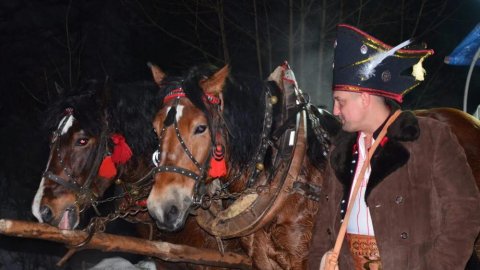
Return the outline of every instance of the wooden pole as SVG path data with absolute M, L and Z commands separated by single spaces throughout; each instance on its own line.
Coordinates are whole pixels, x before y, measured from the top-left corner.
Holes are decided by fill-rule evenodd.
M 167 242 L 151 241 L 133 237 L 116 235 L 104 233 L 96 233 L 88 243 L 81 247 L 81 249 L 97 249 L 103 251 L 111 252 L 118 251 L 154 257 L 165 261 L 174 262 L 180 262 L 230 268 L 247 269 L 251 269 L 252 265 L 251 259 L 246 256 L 231 252 L 225 252 L 223 255 L 217 250 L 197 248 L 183 245 L 173 244 Z M 61 230 L 50 225 L 24 221 L 0 219 L 0 234 L 19 237 L 40 239 L 67 244 L 73 246 L 84 241 L 88 235 L 86 232 L 75 230 Z

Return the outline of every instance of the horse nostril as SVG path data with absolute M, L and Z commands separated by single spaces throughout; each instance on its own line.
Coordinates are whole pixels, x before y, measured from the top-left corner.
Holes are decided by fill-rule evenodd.
M 179 212 L 178 208 L 174 205 L 172 205 L 168 211 L 167 213 L 166 211 L 165 221 L 168 223 L 173 222 L 178 218 Z
M 40 211 L 41 216 L 43 221 L 45 222 L 49 222 L 51 221 L 53 217 L 52 210 L 47 206 L 41 206 Z

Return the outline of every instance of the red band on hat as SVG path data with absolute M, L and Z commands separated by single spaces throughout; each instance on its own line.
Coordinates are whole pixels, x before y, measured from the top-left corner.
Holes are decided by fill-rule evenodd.
M 350 85 L 334 85 L 333 90 L 334 91 L 340 91 L 361 92 L 365 92 L 370 94 L 377 95 L 393 99 L 398 102 L 401 103 L 403 102 L 403 97 L 401 94 L 397 94 L 389 92 L 382 90 L 363 87 L 354 86 Z

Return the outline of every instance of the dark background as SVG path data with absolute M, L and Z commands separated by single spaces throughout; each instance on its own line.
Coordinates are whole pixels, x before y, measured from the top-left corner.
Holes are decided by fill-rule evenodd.
M 40 130 L 44 111 L 58 97 L 55 85 L 71 90 L 87 79 L 104 79 L 108 77 L 117 82 L 151 80 L 146 63 L 150 61 L 157 64 L 167 72 L 175 74 L 194 64 L 209 62 L 220 66 L 229 63 L 233 73 L 242 73 L 254 78 L 265 78 L 278 65 L 287 59 L 295 72 L 301 88 L 310 95 L 314 103 L 331 107 L 331 86 L 332 45 L 335 35 L 335 26 L 339 23 L 347 23 L 358 27 L 391 45 L 395 45 L 411 37 L 435 50 L 435 55 L 426 60 L 427 77 L 424 83 L 406 96 L 404 107 L 410 109 L 447 106 L 461 109 L 468 66 L 448 66 L 442 61 L 480 21 L 480 0 L 400 0 L 394 1 L 372 0 L 189 0 L 163 1 L 107 0 L 103 1 L 87 0 L 67 1 L 45 0 L 32 1 L 18 0 L 0 0 L 0 218 L 33 220 L 30 206 L 48 156 L 48 140 Z M 0 236 L 0 269 L 51 269 L 56 261 L 66 251 L 62 246 L 48 242 Z M 480 102 L 480 72 L 478 68 L 473 73 L 467 110 L 472 114 Z

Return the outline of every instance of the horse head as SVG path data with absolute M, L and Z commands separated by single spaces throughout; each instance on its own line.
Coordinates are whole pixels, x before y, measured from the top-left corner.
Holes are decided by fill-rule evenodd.
M 147 205 L 150 213 L 156 221 L 159 228 L 168 231 L 174 231 L 180 229 L 184 224 L 194 201 L 194 195 L 198 190 L 203 188 L 206 178 L 209 178 L 210 160 L 217 158 L 223 159 L 225 155 L 225 149 L 220 142 L 223 137 L 214 133 L 220 130 L 218 126 L 220 114 L 222 110 L 221 93 L 228 75 L 228 66 L 213 74 L 213 69 L 193 70 L 184 78 L 164 78 L 164 74 L 160 75 L 161 79 L 156 79 L 164 95 L 162 107 L 154 118 L 153 125 L 159 139 L 158 150 L 156 154 L 157 170 L 153 187 L 147 201 Z M 157 69 L 153 66 L 154 77 L 160 74 Z
M 47 127 L 52 133 L 49 158 L 38 189 L 32 204 L 32 212 L 39 222 L 44 222 L 63 229 L 73 229 L 79 226 L 81 214 L 93 206 L 98 214 L 97 204 L 108 188 L 115 182 L 122 183 L 129 174 L 145 167 L 147 162 L 137 157 L 143 157 L 148 148 L 154 149 L 154 143 L 147 144 L 148 137 L 152 143 L 155 139 L 147 132 L 151 132 L 150 124 L 153 113 L 138 112 L 138 108 L 153 107 L 145 102 L 148 90 L 140 93 L 130 85 L 114 85 L 111 93 L 104 83 L 90 83 L 86 86 L 79 90 L 80 94 L 65 98 L 56 103 L 48 110 Z M 132 156 L 132 152 L 139 155 Z M 137 100 L 138 105 L 132 100 Z

